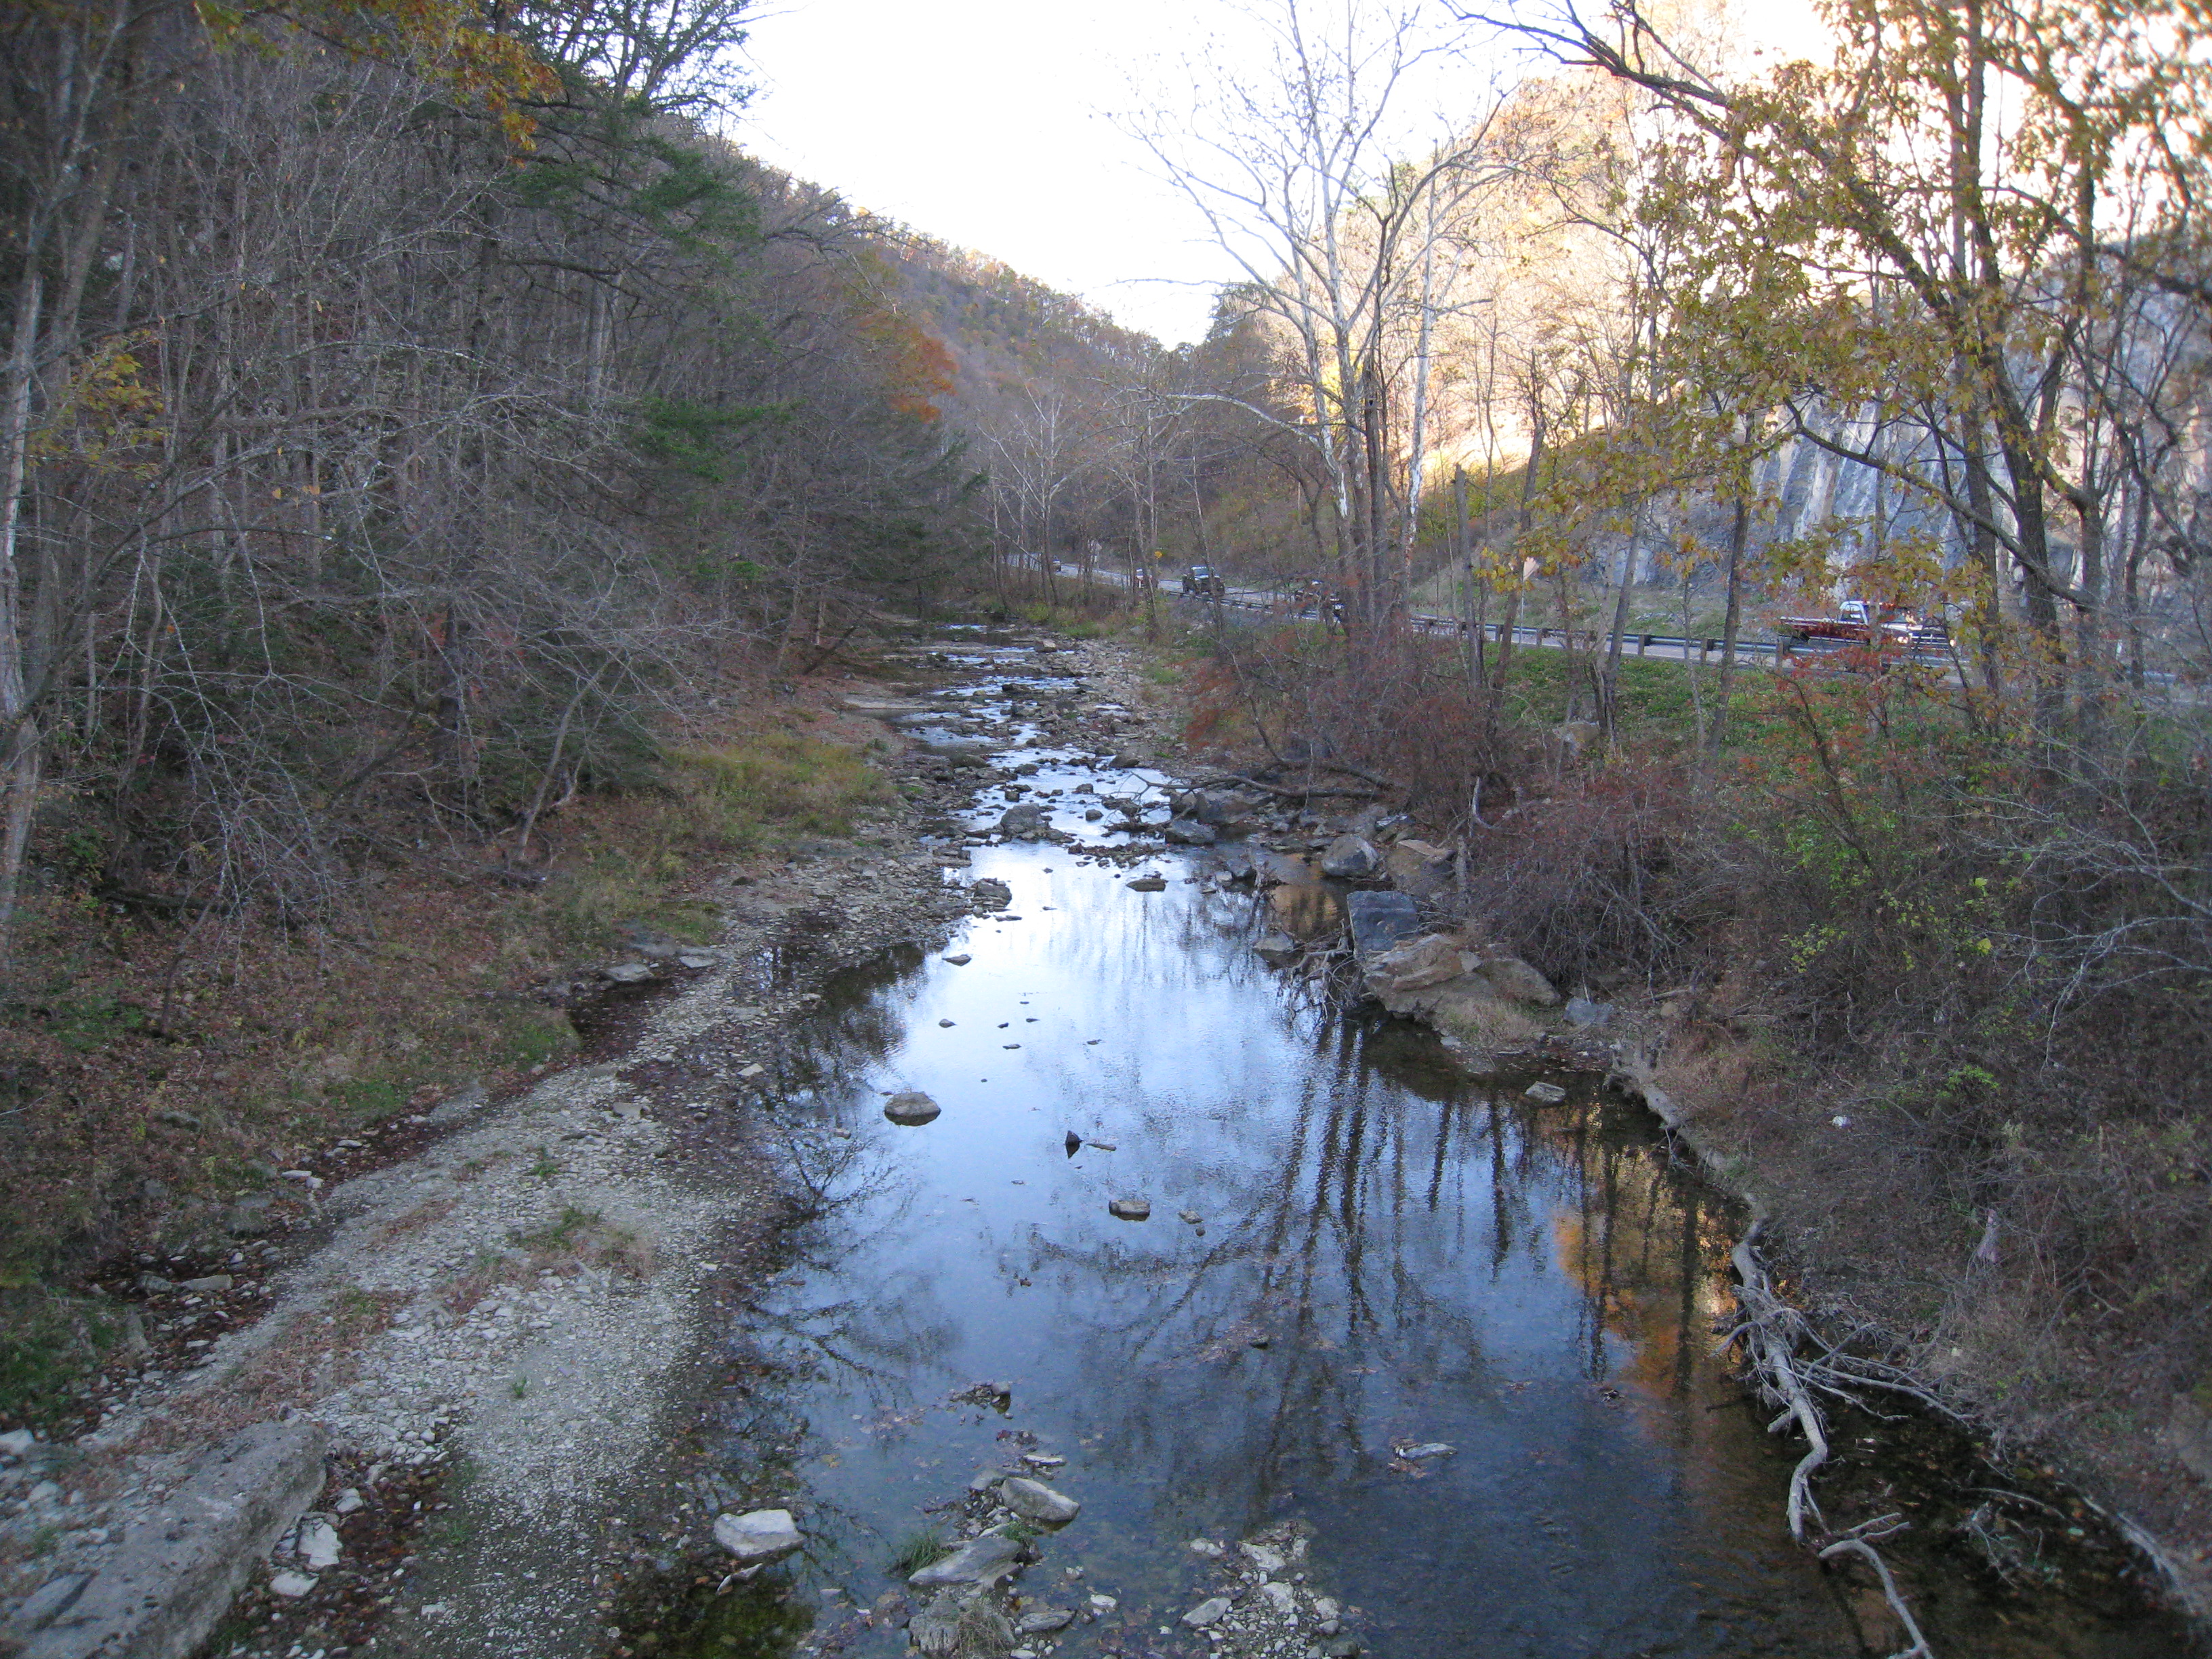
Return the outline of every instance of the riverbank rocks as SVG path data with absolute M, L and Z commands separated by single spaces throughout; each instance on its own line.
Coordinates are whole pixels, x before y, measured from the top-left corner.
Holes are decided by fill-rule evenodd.
M 1013 1570 L 1024 1549 L 1019 1542 L 1001 1534 L 987 1532 L 963 1544 L 947 1557 L 913 1574 L 907 1582 L 915 1589 L 939 1589 L 968 1585 L 988 1585 Z
M 1331 842 L 1322 855 L 1321 866 L 1323 875 L 1340 879 L 1366 879 L 1373 878 L 1382 867 L 1382 856 L 1370 842 L 1358 835 L 1345 834 Z
M 1148 1220 L 1152 1206 L 1147 1200 L 1140 1198 L 1118 1198 L 1109 1201 L 1108 1207 L 1109 1213 L 1117 1218 L 1128 1221 L 1138 1222 Z
M 1073 1610 L 1048 1607 L 1036 1607 L 1024 1613 L 1019 1620 L 1018 1627 L 1019 1633 L 1025 1635 L 1049 1634 L 1066 1628 L 1074 1620 Z
M 903 1091 L 892 1095 L 886 1102 L 883 1109 L 884 1116 L 893 1123 L 908 1127 L 916 1127 L 931 1122 L 941 1115 L 941 1107 L 927 1093 L 918 1091 Z
M 1407 939 L 1375 956 L 1364 968 L 1364 984 L 1370 994 L 1390 1006 L 1392 998 L 1403 999 L 1410 994 L 1462 978 L 1474 963 L 1457 937 L 1433 933 Z
M 194 1652 L 230 1607 L 234 1597 L 281 1537 L 291 1531 L 324 1484 L 327 1433 L 322 1426 L 299 1417 L 289 1422 L 252 1425 L 214 1449 L 155 1512 L 131 1528 L 117 1553 L 94 1572 L 56 1575 L 9 1623 L 3 1646 L 26 1659 L 82 1659 L 88 1655 L 182 1655 Z M 310 1589 L 313 1577 L 296 1574 Z
M 1060 1492 L 1041 1482 L 1023 1477 L 1009 1477 L 999 1485 L 1000 1500 L 1025 1521 L 1049 1527 L 1063 1526 L 1075 1518 L 1082 1508 L 1079 1501 Z
M 1256 803 L 1243 794 L 1228 791 L 1209 790 L 1189 790 L 1170 798 L 1170 811 L 1176 817 L 1188 817 L 1224 832 L 1249 820 L 1256 809 Z
M 1407 938 L 1362 958 L 1363 988 L 1389 1012 L 1421 1018 L 1452 1036 L 1486 1051 L 1528 1042 L 1540 1033 L 1541 1025 L 1527 1012 L 1527 999 L 1516 999 L 1506 988 L 1516 985 L 1532 993 L 1551 988 L 1532 969 L 1513 958 L 1500 959 L 1513 965 L 1492 975 L 1492 963 L 1455 935 L 1437 933 Z M 1364 892 L 1352 896 L 1354 901 L 1387 896 Z M 1516 968 L 1534 976 L 1534 982 L 1521 979 Z M 1412 904 L 1404 896 L 1393 894 L 1403 904 Z
M 1514 1000 L 1549 1007 L 1559 1005 L 1562 997 L 1540 972 L 1521 959 L 1508 955 L 1488 957 L 1482 962 L 1480 971 L 1504 996 Z
M 1012 890 L 1006 883 L 994 878 L 984 878 L 974 882 L 969 890 L 971 901 L 978 910 L 1002 909 L 1012 904 Z
M 1362 891 L 1351 894 L 1345 902 L 1354 950 L 1363 958 L 1385 951 L 1420 930 L 1419 913 L 1415 902 L 1405 895 L 1390 891 Z
M 1217 1624 L 1227 1614 L 1232 1604 L 1227 1596 L 1216 1596 L 1201 1602 L 1184 1613 L 1182 1619 L 1183 1624 L 1194 1629 L 1204 1629 Z
M 1384 870 L 1395 888 L 1417 899 L 1433 898 L 1450 890 L 1455 882 L 1455 860 L 1451 852 L 1419 840 L 1405 839 L 1394 843 L 1383 854 Z
M 1279 930 L 1271 930 L 1261 937 L 1253 945 L 1254 952 L 1270 966 L 1285 966 L 1299 956 L 1301 948 L 1297 940 Z
M 1214 827 L 1195 818 L 1180 817 L 1170 820 L 1164 831 L 1166 841 L 1182 845 L 1208 846 L 1214 844 L 1218 838 L 1218 833 Z
M 779 1509 L 751 1511 L 743 1515 L 724 1514 L 718 1516 L 712 1528 L 714 1540 L 739 1562 L 750 1565 L 776 1560 L 801 1548 L 804 1541 L 789 1511 Z

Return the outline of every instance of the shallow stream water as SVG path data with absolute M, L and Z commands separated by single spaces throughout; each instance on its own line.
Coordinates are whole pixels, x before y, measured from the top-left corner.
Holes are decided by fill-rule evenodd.
M 1103 1593 L 1117 1607 L 1036 1646 L 1063 1654 L 1200 1655 L 1209 1644 L 1176 1622 L 1212 1583 L 1189 1539 L 1231 1541 L 1292 1516 L 1311 1526 L 1309 1586 L 1345 1603 L 1348 1629 L 1380 1658 L 1885 1654 L 1902 1643 L 1879 1598 L 1790 1544 L 1782 1505 L 1796 1444 L 1773 1437 L 1711 1347 L 1729 1310 L 1724 1256 L 1741 1218 L 1671 1159 L 1642 1109 L 1573 1076 L 1563 1103 L 1532 1103 L 1527 1076 L 1471 1077 L 1421 1028 L 1343 1010 L 1262 964 L 1250 947 L 1271 918 L 1264 896 L 1221 881 L 1211 852 L 1127 861 L 1045 842 L 981 846 L 957 879 L 1005 882 L 1012 901 L 935 954 L 898 951 L 837 978 L 818 1011 L 802 1074 L 780 1079 L 763 1105 L 788 1180 L 816 1195 L 784 1272 L 732 1340 L 764 1363 L 715 1406 L 707 1459 L 724 1504 L 793 1507 L 811 1537 L 807 1553 L 709 1618 L 696 1607 L 635 1643 L 637 1652 L 898 1654 L 906 1635 L 869 1609 L 897 1584 L 887 1560 L 955 1505 L 977 1473 L 1057 1456 L 1042 1477 L 1085 1505 L 1022 1578 L 1025 1595 L 1071 1606 Z M 2109 1579 L 2080 1592 L 2006 1586 L 1961 1547 L 1943 1505 L 1873 1450 L 1847 1483 L 1915 1520 L 1897 1559 L 1938 1654 L 2151 1656 L 2185 1651 L 2179 1632 Z M 1077 784 L 1124 796 L 1151 782 L 1057 749 L 1028 746 L 1030 799 L 1051 799 L 1058 827 L 1104 843 Z M 994 678 L 923 723 L 941 740 L 1002 709 L 1006 681 Z M 919 1128 L 885 1121 L 884 1098 L 923 1090 L 943 1114 Z M 981 1380 L 1011 1389 L 1005 1411 L 951 1398 Z M 1120 1198 L 1148 1200 L 1149 1220 L 1110 1216 Z M 1408 1460 L 1395 1449 L 1443 1442 L 1449 1454 Z M 995 793 L 970 817 L 980 827 L 1005 806 Z M 1162 892 L 1129 889 L 1147 871 L 1168 878 Z

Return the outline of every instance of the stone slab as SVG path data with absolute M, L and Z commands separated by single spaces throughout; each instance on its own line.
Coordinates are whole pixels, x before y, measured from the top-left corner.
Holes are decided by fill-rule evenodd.
M 222 1444 L 177 1488 L 159 1512 L 131 1531 L 116 1553 L 72 1601 L 35 1631 L 22 1633 L 21 1659 L 186 1659 L 207 1637 L 281 1534 L 294 1526 L 323 1488 L 327 1434 L 321 1425 L 303 1419 L 252 1425 Z

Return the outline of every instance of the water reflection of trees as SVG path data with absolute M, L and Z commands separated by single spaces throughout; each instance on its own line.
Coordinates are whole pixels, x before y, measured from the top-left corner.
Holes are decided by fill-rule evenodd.
M 1004 1262 L 1003 1273 L 1049 1288 L 1086 1380 L 1080 1414 L 1098 1428 L 1091 1455 L 1170 1470 L 1181 1492 L 1234 1493 L 1255 1515 L 1301 1480 L 1340 1478 L 1388 1462 L 1393 1438 L 1423 1436 L 1417 1401 L 1381 1396 L 1378 1388 L 1409 1376 L 1464 1399 L 1501 1399 L 1524 1379 L 1529 1346 L 1570 1344 L 1579 1374 L 1661 1404 L 1686 1397 L 1711 1310 L 1706 1298 L 1726 1222 L 1626 1112 L 1581 1091 L 1558 1108 L 1528 1104 L 1513 1087 L 1473 1088 L 1425 1035 L 1396 1022 L 1358 1018 L 1279 993 L 1264 1000 L 1309 1054 L 1270 1101 L 1211 1125 L 1158 1123 L 1161 1141 L 1199 1138 L 1211 1200 L 1202 1239 L 1169 1226 L 1072 1239 L 1033 1233 Z M 898 1267 L 919 1220 L 890 1152 L 819 1136 L 814 1127 L 872 1104 L 868 1079 L 903 1036 L 897 985 L 920 964 L 918 956 L 882 962 L 836 988 L 809 1031 L 814 1058 L 778 1108 L 792 1168 L 821 1201 L 793 1243 L 817 1298 L 764 1316 L 811 1374 L 894 1415 L 942 1385 L 974 1310 L 944 1307 L 929 1270 Z M 1223 942 L 1250 925 L 1249 909 L 1227 902 L 1123 909 L 1106 927 L 1065 930 L 1072 951 L 1115 951 L 1212 962 L 1241 978 L 1250 959 Z M 1510 1281 L 1565 1286 L 1567 1325 L 1500 1331 L 1496 1301 Z M 859 1261 L 881 1269 L 872 1280 L 849 1276 Z M 1270 1344 L 1264 1363 L 1250 1359 L 1255 1338 Z

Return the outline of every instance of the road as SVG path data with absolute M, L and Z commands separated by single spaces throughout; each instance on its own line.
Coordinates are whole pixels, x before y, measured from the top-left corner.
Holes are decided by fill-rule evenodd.
M 1720 638 L 1630 632 L 1623 636 L 1623 653 L 1642 658 L 1717 664 L 1724 644 Z M 1737 660 L 1747 666 L 1772 667 L 1779 663 L 1819 658 L 1854 648 L 1851 641 L 1834 640 L 1788 641 L 1739 638 L 1736 643 Z M 1218 602 L 1228 609 L 1290 619 L 1285 599 L 1275 590 L 1230 586 Z M 1556 626 L 1518 627 L 1512 630 L 1515 644 L 1545 648 L 1564 648 L 1569 642 L 1565 631 Z M 1416 611 L 1411 619 L 1416 630 L 1439 637 L 1464 638 L 1465 627 L 1457 617 Z M 1133 585 L 1132 572 L 1101 566 L 1093 568 L 1089 580 L 1125 588 Z M 1928 665 L 1955 669 L 1950 652 L 1939 647 L 1915 649 L 1913 659 Z M 1584 649 L 1602 649 L 1607 637 L 1603 631 L 1577 629 L 1572 642 Z M 1195 606 L 1206 601 L 1181 594 L 1174 580 L 1163 581 L 1162 594 L 1179 605 Z M 1501 641 L 1506 630 L 1498 623 L 1485 624 L 1486 639 Z M 1059 573 L 1075 578 L 1079 574 L 1063 562 Z M 1024 563 L 1030 569 L 1038 568 L 1034 555 Z

